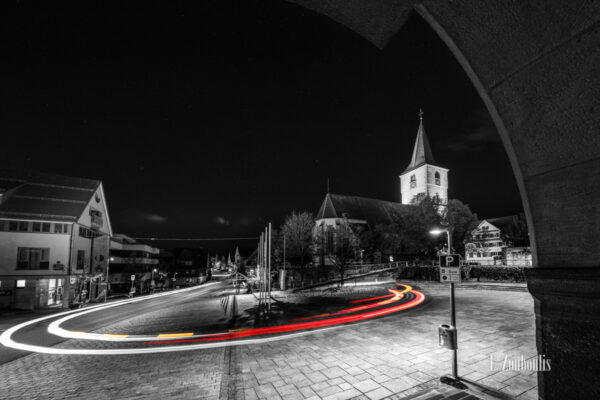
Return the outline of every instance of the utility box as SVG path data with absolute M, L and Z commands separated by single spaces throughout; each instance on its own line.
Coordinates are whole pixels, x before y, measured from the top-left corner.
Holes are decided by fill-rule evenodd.
M 449 349 L 456 350 L 457 348 L 457 331 L 454 326 L 444 325 L 440 325 L 439 330 L 439 346 Z

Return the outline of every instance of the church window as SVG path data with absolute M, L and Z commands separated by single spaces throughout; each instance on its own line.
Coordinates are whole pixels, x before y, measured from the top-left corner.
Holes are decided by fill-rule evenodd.
M 435 185 L 441 186 L 440 185 L 440 176 L 439 172 L 435 172 Z
M 415 175 L 411 175 L 410 180 L 410 186 L 411 188 L 415 188 L 416 186 L 416 177 Z

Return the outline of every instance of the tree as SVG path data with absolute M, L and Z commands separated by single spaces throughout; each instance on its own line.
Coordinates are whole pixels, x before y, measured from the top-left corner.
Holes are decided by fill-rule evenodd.
M 477 220 L 477 215 L 470 210 L 469 206 L 456 199 L 449 199 L 447 205 L 443 209 L 441 217 L 441 223 L 451 231 L 454 251 L 460 253 L 464 253 L 464 242 L 467 235 L 471 230 L 474 222 Z M 451 248 L 448 252 L 452 252 Z
M 294 212 L 290 215 L 286 217 L 285 221 L 281 228 L 282 236 L 282 241 L 285 237 L 285 242 L 286 258 L 293 261 L 299 262 L 301 266 L 304 266 L 306 260 L 310 260 L 312 255 L 312 244 L 314 223 L 314 219 L 312 213 L 305 211 L 298 214 Z
M 503 241 L 513 246 L 521 247 L 530 245 L 528 228 L 526 220 L 524 213 L 520 213 L 520 214 L 513 216 L 511 223 L 504 228 L 502 232 L 502 237 Z
M 356 260 L 360 247 L 360 240 L 353 230 L 349 223 L 345 222 L 335 227 L 329 227 L 325 230 L 318 230 L 313 239 L 313 247 L 316 254 L 324 254 L 327 259 L 331 261 L 338 270 L 340 277 L 340 286 L 343 286 L 344 282 L 345 272 L 350 264 Z

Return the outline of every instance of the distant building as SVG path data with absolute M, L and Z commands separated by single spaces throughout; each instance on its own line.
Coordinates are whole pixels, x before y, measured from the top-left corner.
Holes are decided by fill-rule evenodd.
M 176 249 L 164 250 L 161 251 L 159 257 L 160 262 L 159 267 L 161 271 L 166 271 L 172 284 L 176 286 L 187 286 L 204 282 L 207 274 L 207 253 L 201 249 L 187 248 L 174 248 Z
M 111 239 L 110 245 L 109 290 L 109 294 L 124 293 L 129 293 L 132 285 L 136 288 L 136 293 L 143 293 L 149 291 L 152 285 L 152 279 L 155 279 L 155 286 L 161 274 L 158 268 L 159 261 L 158 257 L 160 250 L 143 243 L 139 243 L 134 239 L 122 234 L 115 234 Z M 133 275 L 135 280 L 130 280 Z
M 530 248 L 526 246 L 513 247 L 513 242 L 509 239 L 507 234 L 515 224 L 519 216 L 509 216 L 507 217 L 489 219 L 480 221 L 474 229 L 467 236 L 465 247 L 465 262 L 470 264 L 487 265 L 500 265 L 531 266 L 532 261 Z
M 30 171 L 0 170 L 0 308 L 12 308 L 31 309 L 55 306 L 66 306 L 75 300 L 95 300 L 105 285 L 104 279 L 109 255 L 109 239 L 112 233 L 103 187 L 100 181 L 87 179 L 45 174 Z

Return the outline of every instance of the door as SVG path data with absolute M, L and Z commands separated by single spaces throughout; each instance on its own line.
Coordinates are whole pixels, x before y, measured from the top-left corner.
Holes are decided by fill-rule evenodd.
M 56 288 L 56 279 L 48 279 L 48 301 L 47 303 L 50 307 L 50 305 L 54 305 L 56 302 L 57 289 Z

